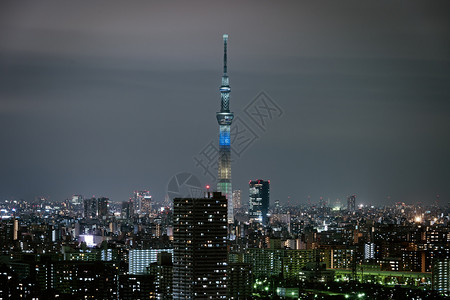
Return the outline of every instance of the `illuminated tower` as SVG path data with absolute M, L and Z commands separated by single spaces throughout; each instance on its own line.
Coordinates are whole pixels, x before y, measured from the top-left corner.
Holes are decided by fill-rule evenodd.
M 234 115 L 229 108 L 230 91 L 231 91 L 229 84 L 229 78 L 227 74 L 227 50 L 228 34 L 223 34 L 224 46 L 224 60 L 222 82 L 220 89 L 221 97 L 221 110 L 215 114 L 220 127 L 219 148 L 218 167 L 218 179 L 217 190 L 222 193 L 222 195 L 226 196 L 228 205 L 228 223 L 233 223 L 234 219 L 233 214 L 232 186 L 231 181 L 231 160 L 230 137 L 230 128 Z

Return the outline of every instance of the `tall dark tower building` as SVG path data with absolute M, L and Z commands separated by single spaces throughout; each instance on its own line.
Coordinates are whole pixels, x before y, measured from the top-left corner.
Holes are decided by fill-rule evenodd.
M 84 199 L 83 203 L 84 209 L 84 217 L 87 218 L 97 218 L 95 217 L 101 218 L 105 216 L 108 216 L 109 204 L 109 198 L 102 197 L 100 198 L 96 198 L 95 197 L 88 199 Z
M 174 259 L 173 272 L 173 299 L 227 299 L 227 282 L 226 278 L 227 268 L 227 198 L 216 191 L 212 197 L 202 198 L 175 198 L 173 216 Z
M 249 182 L 249 216 L 251 220 L 257 221 L 267 225 L 267 215 L 269 206 L 270 194 L 270 181 L 266 181 L 260 179 Z
M 229 108 L 230 93 L 231 91 L 229 83 L 229 78 L 227 74 L 227 50 L 228 34 L 223 34 L 224 48 L 224 60 L 222 82 L 220 89 L 221 97 L 221 110 L 215 114 L 220 127 L 219 148 L 218 167 L 218 177 L 217 190 L 227 197 L 228 203 L 228 223 L 233 223 L 234 219 L 233 212 L 232 187 L 231 178 L 231 159 L 230 136 L 230 128 L 234 115 Z
M 355 211 L 356 205 L 356 195 L 352 195 L 348 197 L 347 202 L 347 207 L 348 211 Z

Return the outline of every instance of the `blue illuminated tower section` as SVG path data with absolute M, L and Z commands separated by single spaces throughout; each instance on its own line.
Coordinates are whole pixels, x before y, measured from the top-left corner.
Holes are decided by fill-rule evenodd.
M 215 114 L 220 127 L 219 148 L 218 167 L 218 179 L 217 190 L 227 197 L 228 211 L 228 223 L 233 223 L 234 219 L 233 212 L 232 191 L 231 174 L 231 160 L 230 137 L 230 128 L 234 115 L 229 108 L 229 102 L 231 90 L 229 84 L 229 78 L 227 74 L 227 50 L 228 34 L 223 34 L 224 48 L 224 60 L 222 81 L 220 89 L 221 97 L 221 110 Z

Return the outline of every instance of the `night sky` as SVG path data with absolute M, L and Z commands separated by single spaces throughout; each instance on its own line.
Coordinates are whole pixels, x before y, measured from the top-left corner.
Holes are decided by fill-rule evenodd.
M 321 196 L 333 202 L 338 198 L 344 203 L 349 194 L 358 194 L 357 203 L 371 204 L 416 203 L 433 203 L 438 193 L 442 205 L 450 200 L 450 1 L 248 1 L 244 3 L 224 1 L 151 2 L 147 1 L 0 1 L 0 198 L 32 200 L 36 195 L 62 201 L 74 194 L 106 196 L 113 201 L 126 201 L 134 190 L 149 189 L 155 200 L 163 200 L 171 177 L 181 172 L 194 173 L 204 184 L 213 183 L 195 164 L 194 159 L 211 141 L 218 144 L 218 126 L 215 115 L 220 108 L 220 86 L 223 49 L 222 34 L 229 33 L 229 71 L 231 87 L 231 109 L 258 137 L 234 161 L 232 167 L 233 187 L 243 189 L 243 201 L 248 201 L 248 180 L 261 178 L 271 180 L 271 202 L 278 199 L 283 203 L 306 203 L 309 195 L 314 204 Z M 282 111 L 266 122 L 263 129 L 252 123 L 244 111 L 262 90 Z

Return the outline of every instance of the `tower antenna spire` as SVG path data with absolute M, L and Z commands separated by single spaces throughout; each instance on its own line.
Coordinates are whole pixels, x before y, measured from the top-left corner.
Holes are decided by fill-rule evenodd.
M 223 71 L 224 75 L 228 74 L 227 73 L 227 46 L 228 38 L 228 34 L 224 34 L 223 36 L 224 46 L 224 56 L 223 60 L 224 58 Z

